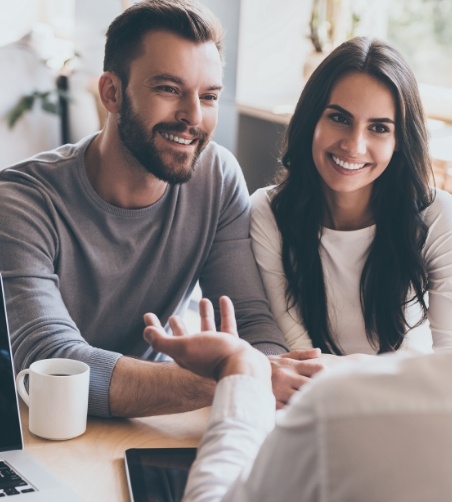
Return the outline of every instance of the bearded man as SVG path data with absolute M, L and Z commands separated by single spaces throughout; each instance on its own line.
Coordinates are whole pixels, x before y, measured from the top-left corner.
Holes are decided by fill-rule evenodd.
M 0 173 L 0 269 L 4 280 L 16 368 L 20 370 L 41 358 L 60 357 L 84 360 L 91 368 L 89 414 L 101 416 L 140 416 L 179 412 L 210 405 L 214 390 L 214 380 L 197 376 L 170 362 L 156 362 L 143 335 L 145 314 L 152 311 L 165 323 L 171 315 L 183 315 L 198 280 L 204 296 L 217 306 L 220 295 L 228 295 L 235 304 L 239 335 L 270 358 L 273 369 L 273 390 L 281 407 L 317 367 L 315 362 L 303 361 L 304 353 L 287 354 L 287 346 L 271 315 L 249 244 L 249 195 L 239 166 L 232 154 L 211 140 L 218 118 L 218 102 L 222 88 L 223 67 L 222 26 L 209 10 L 188 0 L 144 0 L 127 9 L 114 20 L 107 31 L 103 74 L 99 80 L 99 97 L 108 114 L 103 130 L 73 145 L 66 145 L 18 164 Z

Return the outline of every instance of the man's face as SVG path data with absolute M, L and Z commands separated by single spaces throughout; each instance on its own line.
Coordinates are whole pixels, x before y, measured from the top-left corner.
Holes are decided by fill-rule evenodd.
M 153 31 L 144 36 L 142 54 L 130 63 L 128 87 L 122 91 L 122 100 L 118 126 L 119 137 L 123 145 L 140 163 L 147 171 L 162 180 L 172 183 L 183 183 L 190 179 L 197 159 L 210 140 L 216 126 L 218 117 L 218 100 L 222 86 L 222 65 L 220 56 L 214 42 L 197 43 L 187 40 L 167 31 Z

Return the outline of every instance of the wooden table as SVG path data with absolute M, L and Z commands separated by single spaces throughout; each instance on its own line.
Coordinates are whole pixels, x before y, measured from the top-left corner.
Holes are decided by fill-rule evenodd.
M 21 414 L 25 447 L 45 465 L 68 484 L 88 502 L 129 502 L 124 460 L 124 451 L 129 448 L 160 447 L 190 447 L 197 446 L 205 429 L 209 414 L 210 407 L 186 413 L 136 419 L 109 419 L 89 418 L 86 432 L 80 437 L 65 441 L 53 441 L 42 439 L 30 433 L 28 427 L 28 410 L 21 401 Z

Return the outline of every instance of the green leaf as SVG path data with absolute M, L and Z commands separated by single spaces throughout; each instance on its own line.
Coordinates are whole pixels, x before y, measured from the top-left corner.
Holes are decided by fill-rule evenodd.
M 59 115 L 60 113 L 60 108 L 58 98 L 60 96 L 70 101 L 69 93 L 65 92 L 57 92 L 57 90 L 53 90 L 51 91 L 35 91 L 28 95 L 21 97 L 15 106 L 7 113 L 6 120 L 9 128 L 13 128 L 19 119 L 28 111 L 32 109 L 36 101 L 40 101 L 42 110 L 46 111 L 46 112 Z
M 35 99 L 35 93 L 29 95 L 21 97 L 17 103 L 8 113 L 6 117 L 7 123 L 9 128 L 13 128 L 17 121 L 22 117 L 25 112 L 30 110 L 33 106 Z

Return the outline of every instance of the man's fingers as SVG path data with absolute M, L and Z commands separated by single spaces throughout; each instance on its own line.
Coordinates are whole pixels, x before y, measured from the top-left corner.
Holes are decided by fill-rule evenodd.
M 151 313 L 146 313 L 144 316 L 144 321 L 146 326 L 150 326 L 161 327 L 161 324 L 159 319 L 155 314 Z
M 146 340 L 150 343 L 153 348 L 159 352 L 166 352 L 167 339 L 170 338 L 161 327 L 147 326 L 144 332 L 144 336 Z
M 166 333 L 160 322 L 158 318 L 155 314 L 149 313 L 144 314 L 145 329 L 143 335 L 143 336 L 146 341 L 152 345 L 152 339 L 156 337 L 156 336 L 165 337 Z
M 229 297 L 225 296 L 221 296 L 219 300 L 220 309 L 221 317 L 221 331 L 229 333 L 238 336 L 237 330 L 237 326 L 233 304 Z
M 169 324 L 172 330 L 174 336 L 186 336 L 189 334 L 182 320 L 179 316 L 171 316 L 169 319 Z
M 214 309 L 211 303 L 208 299 L 202 299 L 199 303 L 199 308 L 201 331 L 214 331 L 216 330 Z

